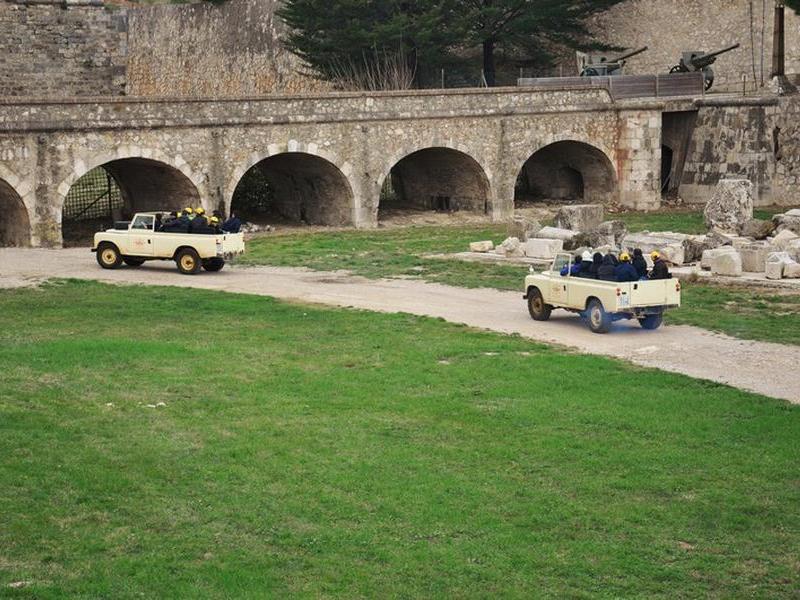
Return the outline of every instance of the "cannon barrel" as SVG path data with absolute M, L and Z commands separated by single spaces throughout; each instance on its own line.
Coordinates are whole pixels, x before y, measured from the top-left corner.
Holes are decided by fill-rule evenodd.
M 648 46 L 644 46 L 644 47 L 628 52 L 607 62 L 620 62 L 637 55 L 642 53 L 648 50 Z
M 716 59 L 716 57 L 722 54 L 733 50 L 739 47 L 740 43 L 737 43 L 716 51 L 704 54 L 694 57 L 691 61 L 694 66 L 699 67 L 712 64 Z

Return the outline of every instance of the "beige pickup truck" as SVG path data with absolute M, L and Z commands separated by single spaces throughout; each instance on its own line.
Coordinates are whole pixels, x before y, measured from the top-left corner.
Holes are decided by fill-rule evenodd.
M 245 245 L 242 233 L 198 234 L 155 231 L 156 215 L 167 213 L 144 212 L 136 214 L 131 222 L 116 223 L 115 227 L 95 234 L 92 251 L 96 253 L 97 261 L 101 267 L 108 269 L 118 268 L 122 263 L 132 266 L 139 266 L 149 260 L 174 260 L 179 271 L 184 274 L 196 274 L 202 268 L 211 273 L 222 269 L 226 261 L 244 253 Z
M 547 321 L 553 309 L 560 308 L 579 314 L 586 319 L 591 330 L 596 333 L 605 333 L 609 331 L 613 322 L 622 319 L 637 319 L 644 329 L 656 329 L 662 324 L 663 314 L 666 309 L 679 307 L 681 299 L 681 285 L 679 279 L 648 280 L 629 282 L 606 281 L 559 274 L 565 265 L 569 274 L 572 258 L 567 254 L 557 254 L 549 270 L 538 273 L 532 273 L 526 277 L 524 297 L 527 301 L 530 315 L 536 321 Z

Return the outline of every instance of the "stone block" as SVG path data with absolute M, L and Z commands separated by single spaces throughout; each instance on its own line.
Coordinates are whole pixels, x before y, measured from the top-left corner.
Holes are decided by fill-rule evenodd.
M 725 247 L 710 249 L 703 251 L 701 259 L 701 268 L 705 270 L 710 270 L 712 267 L 712 263 L 715 258 L 723 254 L 738 253 L 732 246 L 727 246 Z
M 800 234 L 800 209 L 793 209 L 785 213 L 773 215 L 772 222 L 776 230 L 780 231 L 787 230 L 787 229 L 797 234 Z
M 580 205 L 569 205 L 561 207 L 555 217 L 554 223 L 556 227 L 578 231 L 587 232 L 596 229 L 604 220 L 604 206 L 597 204 L 584 204 Z
M 470 243 L 469 248 L 470 252 L 488 252 L 493 250 L 494 246 L 493 242 L 489 240 L 485 241 L 481 241 L 475 242 Z
M 613 242 L 615 245 L 619 245 L 627 234 L 628 233 L 628 229 L 625 223 L 620 220 L 611 220 L 609 221 L 605 221 L 599 224 L 596 230 L 598 233 L 604 236 L 609 236 L 613 237 Z
M 742 262 L 740 254 L 735 251 L 730 251 L 716 254 L 712 257 L 710 262 L 711 266 L 711 272 L 718 275 L 736 277 L 742 275 Z
M 771 220 L 749 219 L 742 227 L 740 231 L 741 235 L 743 236 L 752 238 L 756 240 L 762 240 L 771 235 L 775 228 L 775 227 Z
M 780 232 L 774 237 L 771 244 L 780 250 L 784 250 L 788 247 L 790 242 L 794 240 L 800 239 L 800 236 L 799 236 L 790 230 L 787 229 Z
M 775 280 L 779 280 L 783 278 L 784 263 L 780 262 L 768 262 L 765 266 L 765 275 L 767 279 Z
M 753 190 L 751 182 L 746 179 L 721 179 L 718 183 L 712 197 L 705 206 L 704 213 L 704 222 L 709 229 L 717 228 L 723 231 L 739 233 L 746 223 L 753 218 Z
M 536 233 L 535 238 L 544 239 L 556 239 L 564 241 L 570 241 L 579 233 L 576 231 L 555 227 L 545 226 Z
M 515 237 L 523 242 L 534 237 L 539 230 L 541 230 L 542 226 L 537 220 L 521 216 L 514 216 L 509 223 L 508 228 L 508 233 L 509 237 Z
M 743 247 L 738 250 L 741 257 L 742 265 L 743 272 L 763 273 L 765 269 L 767 258 L 771 251 L 770 247 L 766 245 L 753 245 Z
M 627 234 L 622 241 L 622 248 L 631 253 L 637 248 L 641 249 L 644 254 L 648 254 L 655 250 L 659 251 L 666 260 L 675 265 L 681 265 L 685 263 L 686 258 L 683 241 L 675 237 L 667 237 L 662 235 L 658 235 L 639 233 Z
M 495 253 L 502 256 L 511 257 L 521 257 L 525 255 L 519 239 L 515 237 L 509 237 L 498 246 L 495 249 Z
M 784 265 L 783 276 L 785 278 L 800 278 L 800 263 L 793 262 Z
M 563 250 L 563 241 L 558 239 L 545 239 L 535 238 L 529 240 L 524 243 L 523 248 L 526 257 L 540 259 L 553 259 L 555 255 Z

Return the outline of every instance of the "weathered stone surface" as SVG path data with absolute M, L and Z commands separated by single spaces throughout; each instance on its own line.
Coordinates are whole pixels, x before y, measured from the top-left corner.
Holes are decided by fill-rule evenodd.
M 777 231 L 789 230 L 797 234 L 800 234 L 800 214 L 795 214 L 798 209 L 794 209 L 782 214 L 773 215 L 772 222 Z
M 784 249 L 795 261 L 800 261 L 800 238 L 789 241 L 785 246 Z
M 525 242 L 523 247 L 525 256 L 532 258 L 543 259 L 553 259 L 557 253 L 563 251 L 563 241 L 556 239 L 548 239 L 534 238 Z
M 751 182 L 746 179 L 721 179 L 718 183 L 713 196 L 706 205 L 704 211 L 704 222 L 709 229 L 716 228 L 726 231 L 738 233 L 747 222 L 753 218 L 753 191 Z
M 494 249 L 494 244 L 491 240 L 487 240 L 483 241 L 474 242 L 470 243 L 469 248 L 470 252 L 488 252 Z
M 725 247 L 710 249 L 703 251 L 701 259 L 701 268 L 705 270 L 709 270 L 712 268 L 713 260 L 718 256 L 725 254 L 739 254 L 732 246 L 725 246 Z
M 784 250 L 788 247 L 790 242 L 794 240 L 800 239 L 798 235 L 789 230 L 783 230 L 774 237 L 771 244 L 780 250 Z
M 765 278 L 772 280 L 779 280 L 783 278 L 784 263 L 780 262 L 767 262 L 765 266 Z
M 800 278 L 800 263 L 794 262 L 784 265 L 783 277 L 795 279 L 796 278 Z
M 569 205 L 561 207 L 555 217 L 554 223 L 556 227 L 566 229 L 583 232 L 588 232 L 596 229 L 604 220 L 605 211 L 603 205 L 591 204 L 583 204 L 579 205 Z
M 707 232 L 706 236 L 712 247 L 718 247 L 726 245 L 732 245 L 734 240 L 739 236 L 735 233 L 725 232 L 715 228 Z
M 519 239 L 515 237 L 509 237 L 503 241 L 500 245 L 495 248 L 495 252 L 499 255 L 510 257 L 520 257 L 525 255 Z
M 736 277 L 742 275 L 742 262 L 740 254 L 735 251 L 718 253 L 712 256 L 710 262 L 710 269 L 713 274 Z
M 758 240 L 762 240 L 771 235 L 775 228 L 775 227 L 771 220 L 749 219 L 742 227 L 740 231 L 742 236 L 749 237 Z
M 742 271 L 747 272 L 760 273 L 765 271 L 765 267 L 768 256 L 772 250 L 771 247 L 765 244 L 751 244 L 751 245 L 743 247 L 738 250 L 742 261 Z
M 711 237 L 704 235 L 688 235 L 683 242 L 686 262 L 691 263 L 696 262 L 700 260 L 704 251 L 715 247 L 715 246 Z
M 676 265 L 681 265 L 685 263 L 685 255 L 684 244 L 682 240 L 675 237 L 668 237 L 664 236 L 639 233 L 628 233 L 622 241 L 622 247 L 631 253 L 637 248 L 641 249 L 643 253 L 648 254 L 654 250 L 660 251 L 664 259 Z
M 599 224 L 596 230 L 601 235 L 613 237 L 613 242 L 615 245 L 619 245 L 627 234 L 628 230 L 627 225 L 622 220 L 608 220 L 610 221 L 605 221 Z
M 557 227 L 545 226 L 536 233 L 535 237 L 541 239 L 557 239 L 565 242 L 570 241 L 580 232 L 576 231 Z
M 535 219 L 519 216 L 514 216 L 509 223 L 507 230 L 509 237 L 515 237 L 523 242 L 535 237 L 536 233 L 542 229 L 542 225 Z

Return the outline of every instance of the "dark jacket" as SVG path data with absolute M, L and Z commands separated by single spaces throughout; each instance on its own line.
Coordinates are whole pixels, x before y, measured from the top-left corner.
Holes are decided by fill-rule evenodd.
M 598 270 L 602 264 L 603 258 L 602 254 L 598 253 L 594 253 L 592 263 L 589 269 L 589 277 L 596 279 L 598 278 Z
M 610 255 L 606 255 L 603 259 L 601 266 L 597 269 L 598 279 L 608 281 L 615 281 L 615 267 L 613 259 Z
M 221 225 L 221 229 L 226 232 L 233 233 L 238 233 L 241 228 L 241 222 L 239 218 L 234 216 L 228 219 Z
M 630 282 L 639 280 L 639 276 L 633 265 L 629 262 L 620 262 L 615 268 L 614 273 L 615 277 L 618 282 Z
M 632 264 L 640 278 L 646 276 L 647 272 L 647 263 L 644 257 L 640 255 L 635 255 L 632 260 Z
M 578 277 L 589 278 L 593 278 L 594 276 L 592 273 L 593 262 L 588 260 L 583 260 L 580 264 L 580 269 L 577 275 Z
M 561 270 L 560 273 L 561 276 L 566 276 L 569 269 L 569 274 L 573 276 L 577 276 L 581 269 L 581 263 L 574 263 L 570 266 L 565 265 Z
M 648 277 L 653 280 L 662 279 L 670 279 L 671 275 L 667 266 L 665 262 L 661 258 L 657 258 L 654 263 L 653 269 Z

